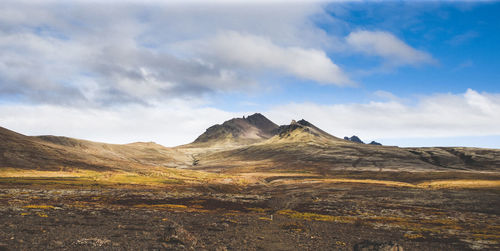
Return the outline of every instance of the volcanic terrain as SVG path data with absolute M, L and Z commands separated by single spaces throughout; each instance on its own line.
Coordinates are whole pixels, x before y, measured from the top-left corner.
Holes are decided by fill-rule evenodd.
M 366 145 L 357 137 L 338 138 L 302 119 L 280 127 L 259 113 L 247 117 L 235 118 L 209 128 L 192 143 L 170 148 L 150 142 L 140 142 L 123 145 L 109 144 L 56 136 L 26 136 L 0 127 L 0 220 L 0 250 L 214 250 L 500 250 L 500 150 L 460 147 L 405 148 L 380 145 L 375 142 Z

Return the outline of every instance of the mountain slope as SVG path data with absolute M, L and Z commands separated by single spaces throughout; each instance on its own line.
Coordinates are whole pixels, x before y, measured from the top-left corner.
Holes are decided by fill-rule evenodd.
M 278 126 L 259 113 L 252 116 L 228 120 L 221 125 L 212 126 L 193 143 L 173 148 L 169 148 L 150 142 L 141 142 L 123 145 L 101 143 L 64 137 L 50 136 L 29 137 L 0 127 L 0 168 L 5 167 L 32 169 L 48 169 L 75 168 L 105 170 L 113 169 L 126 170 L 151 170 L 155 168 L 169 167 L 224 170 L 228 169 L 239 170 L 258 166 L 267 170 L 289 170 L 325 173 L 336 170 L 373 171 L 391 170 L 398 171 L 451 171 L 455 170 L 466 171 L 500 171 L 500 150 L 475 148 L 456 147 L 404 148 L 356 143 L 333 136 L 304 120 L 294 121 L 288 125 Z
M 270 139 L 264 142 L 267 143 L 275 143 L 282 142 L 280 143 L 291 142 L 297 142 L 314 141 L 318 142 L 323 141 L 336 141 L 341 139 L 331 135 L 315 126 L 306 120 L 303 119 L 298 121 L 293 120 L 289 125 L 283 125 L 273 131 L 274 136 Z
M 490 149 L 464 148 L 398 148 L 400 147 L 362 144 L 337 138 L 323 131 L 305 120 L 301 120 L 297 122 L 293 121 L 290 125 L 280 126 L 275 132 L 275 136 L 267 140 L 253 144 L 209 153 L 200 156 L 200 163 L 204 163 L 208 166 L 222 166 L 226 163 L 241 163 L 248 166 L 260 166 L 259 162 L 265 162 L 265 168 L 280 170 L 295 170 L 325 173 L 338 170 L 368 170 L 379 171 L 383 170 L 414 171 L 445 171 L 456 170 L 469 171 L 473 170 L 480 171 L 500 171 L 500 150 Z
M 256 113 L 250 116 L 241 118 L 234 118 L 225 122 L 221 125 L 217 124 L 209 128 L 192 143 L 201 145 L 227 144 L 245 144 L 258 142 L 269 138 L 273 136 L 273 131 L 279 127 L 260 113 Z
M 29 169 L 55 170 L 68 167 L 73 168 L 100 170 L 118 169 L 127 170 L 156 166 L 175 167 L 182 166 L 190 160 L 182 153 L 174 149 L 168 148 L 152 143 L 137 143 L 122 145 L 100 143 L 64 137 L 50 136 L 42 136 L 34 137 L 22 135 L 1 127 L 0 129 L 0 167 L 5 167 Z

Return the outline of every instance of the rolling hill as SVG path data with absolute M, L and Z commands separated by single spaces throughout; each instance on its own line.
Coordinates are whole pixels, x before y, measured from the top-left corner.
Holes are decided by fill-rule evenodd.
M 58 170 L 66 168 L 72 168 L 89 169 L 99 171 L 112 170 L 133 170 L 138 168 L 159 166 L 169 167 L 182 165 L 184 155 L 172 148 L 167 148 L 154 143 L 136 143 L 121 145 L 100 143 L 64 137 L 52 136 L 26 136 L 0 127 L 0 167 L 46 170 Z
M 26 136 L 0 127 L 0 167 L 6 167 L 28 169 L 55 170 L 63 168 L 76 168 L 98 170 L 122 170 L 126 171 L 167 167 L 174 168 L 186 168 L 210 170 L 229 170 L 245 172 L 253 170 L 266 171 L 286 170 L 291 171 L 304 171 L 322 174 L 326 174 L 341 170 L 376 171 L 500 171 L 500 150 L 462 147 L 443 147 L 405 148 L 358 143 L 336 137 L 322 130 L 306 120 L 293 121 L 288 125 L 278 126 L 261 114 L 257 113 L 247 117 L 231 119 L 221 124 L 210 127 L 191 144 L 170 148 L 150 142 L 141 142 L 122 145 L 101 143 L 65 137 L 51 136 Z

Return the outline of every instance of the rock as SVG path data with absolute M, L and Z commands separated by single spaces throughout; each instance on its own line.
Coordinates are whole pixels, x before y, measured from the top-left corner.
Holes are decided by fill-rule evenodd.
M 184 229 L 183 227 L 176 223 L 172 222 L 170 226 L 166 227 L 164 233 L 163 241 L 166 242 L 161 244 L 166 248 L 181 249 L 194 249 L 199 244 L 197 239 L 189 232 Z
M 226 230 L 229 226 L 229 224 L 225 223 L 212 223 L 207 229 L 211 231 L 222 231 Z
M 372 141 L 368 144 L 373 145 L 383 145 L 381 143 L 374 141 Z
M 352 142 L 364 144 L 364 143 L 360 138 L 355 135 L 353 135 L 353 136 L 349 138 L 350 137 L 344 137 L 345 140 L 348 140 Z
M 56 247 L 60 247 L 64 246 L 64 243 L 61 241 L 56 240 L 56 241 L 53 242 Z
M 74 244 L 81 245 L 96 247 L 101 247 L 105 245 L 107 245 L 111 243 L 111 241 L 107 239 L 93 238 L 83 238 L 78 240 L 76 240 Z
M 364 241 L 355 245 L 353 250 L 356 251 L 403 251 L 403 247 L 396 243 L 391 241 L 389 242 L 380 242 Z

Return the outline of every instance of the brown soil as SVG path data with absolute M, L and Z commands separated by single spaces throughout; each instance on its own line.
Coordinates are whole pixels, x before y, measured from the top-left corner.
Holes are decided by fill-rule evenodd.
M 493 250 L 500 248 L 499 190 L 429 190 L 391 187 L 365 184 L 298 184 L 255 186 L 232 193 L 220 190 L 203 187 L 185 189 L 103 188 L 96 189 L 50 188 L 5 184 L 0 188 L 0 250 L 187 250 L 352 250 L 359 243 L 372 243 L 398 245 L 406 250 L 468 250 L 472 249 Z

